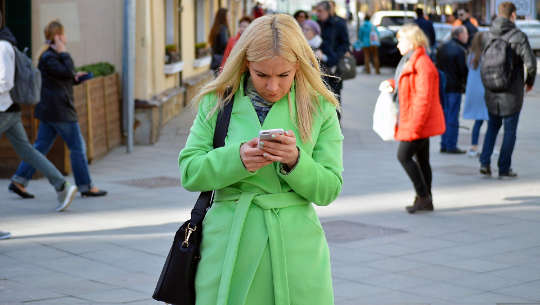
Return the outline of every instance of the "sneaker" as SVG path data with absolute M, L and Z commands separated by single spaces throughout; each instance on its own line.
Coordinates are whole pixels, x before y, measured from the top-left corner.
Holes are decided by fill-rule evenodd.
M 445 153 L 450 154 L 465 154 L 466 152 L 467 151 L 457 148 L 453 148 L 455 149 L 447 149 L 445 152 Z
M 61 212 L 68 208 L 71 203 L 73 200 L 77 192 L 77 187 L 67 182 L 64 184 L 64 188 L 63 190 L 58 192 L 58 199 L 59 205 L 54 209 L 58 212 Z
M 481 166 L 479 171 L 480 171 L 481 174 L 485 176 L 490 176 L 492 175 L 491 171 L 490 166 Z
M 485 176 L 491 176 L 491 167 L 490 169 L 489 165 L 483 165 L 481 166 L 480 167 L 480 174 L 484 175 Z
M 11 238 L 11 233 L 6 231 L 0 231 L 0 240 L 8 239 Z
M 499 171 L 499 179 L 510 179 L 517 178 L 518 175 L 511 169 L 506 173 L 500 173 Z
M 479 156 L 479 152 L 478 151 L 473 149 L 469 149 L 467 152 L 467 155 L 472 158 L 477 157 Z

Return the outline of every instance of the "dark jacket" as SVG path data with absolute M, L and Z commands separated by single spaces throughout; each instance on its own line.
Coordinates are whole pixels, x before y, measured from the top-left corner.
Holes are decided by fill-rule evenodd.
M 219 30 L 218 34 L 215 36 L 214 41 L 213 41 L 211 46 L 212 50 L 212 54 L 218 54 L 223 55 L 225 51 L 229 38 L 229 34 L 228 30 L 226 26 L 222 25 Z
M 463 93 L 465 92 L 468 70 L 466 62 L 466 51 L 465 46 L 455 39 L 451 39 L 439 47 L 436 60 L 438 68 L 444 72 L 447 80 L 446 85 L 446 93 Z
M 58 53 L 52 48 L 48 48 L 39 58 L 38 68 L 41 72 L 42 78 L 41 101 L 36 105 L 35 112 L 35 117 L 43 121 L 58 122 L 77 122 L 77 116 L 74 105 L 74 97 L 73 90 L 75 71 L 74 63 L 70 55 L 66 52 Z
M 347 26 L 345 22 L 341 17 L 334 16 L 323 22 L 318 21 L 321 28 L 321 37 L 323 41 L 321 45 L 321 50 L 327 57 L 326 66 L 331 67 L 335 66 L 338 62 L 345 54 L 349 49 L 350 45 Z
M 466 19 L 466 20 L 462 22 L 463 24 L 467 30 L 468 34 L 468 41 L 467 45 L 470 46 L 473 38 L 476 33 L 478 32 L 478 28 L 473 24 L 471 23 L 470 19 Z
M 15 38 L 11 32 L 7 27 L 3 27 L 0 31 L 0 40 L 3 40 L 9 42 L 14 46 L 16 46 L 17 42 Z M 19 105 L 15 103 L 14 103 L 4 112 L 19 112 L 21 109 Z
M 537 62 L 526 35 L 518 29 L 509 39 L 513 51 L 514 69 L 512 73 L 511 88 L 506 92 L 501 92 L 497 93 L 491 92 L 486 88 L 485 93 L 485 98 L 488 110 L 490 113 L 501 116 L 508 116 L 521 111 L 524 97 L 524 88 L 525 84 L 531 86 L 534 84 L 537 68 Z M 498 17 L 493 22 L 488 35 L 484 35 L 482 43 L 484 48 L 493 37 L 500 36 L 515 28 L 515 24 L 506 18 Z M 524 66 L 526 67 L 527 73 L 525 80 L 524 78 Z
M 427 20 L 422 17 L 418 17 L 420 18 L 415 19 L 415 23 L 420 27 L 425 34 L 429 40 L 430 46 L 434 46 L 436 41 L 435 31 L 432 22 L 431 22 Z

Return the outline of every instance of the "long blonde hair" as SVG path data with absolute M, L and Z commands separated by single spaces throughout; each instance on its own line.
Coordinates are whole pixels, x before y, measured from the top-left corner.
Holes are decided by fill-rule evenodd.
M 44 29 L 44 35 L 46 42 L 44 46 L 42 48 L 39 54 L 38 58 L 40 58 L 45 51 L 50 47 L 50 45 L 54 43 L 54 39 L 56 35 L 60 35 L 64 34 L 64 28 L 62 24 L 61 24 L 59 20 L 53 20 L 46 25 Z
M 293 63 L 297 63 L 298 67 L 295 76 L 295 93 L 297 118 L 292 118 L 292 106 L 290 94 L 288 95 L 291 118 L 298 126 L 302 140 L 306 142 L 311 140 L 311 130 L 314 116 L 319 102 L 318 98 L 321 96 L 338 108 L 339 104 L 333 93 L 328 90 L 321 78 L 321 72 L 319 63 L 296 21 L 291 16 L 283 14 L 259 17 L 253 21 L 240 37 L 231 52 L 222 71 L 216 79 L 205 85 L 193 100 L 198 103 L 204 95 L 215 92 L 219 102 L 209 116 L 214 114 L 217 109 L 224 107 L 224 101 L 232 97 L 239 87 L 241 77 L 247 70 L 247 62 L 259 62 L 276 56 L 280 56 Z M 228 96 L 224 96 L 228 87 L 232 89 Z
M 472 65 L 474 69 L 477 69 L 479 65 L 481 59 L 482 51 L 482 32 L 477 32 L 474 36 L 471 43 L 471 52 L 473 55 L 471 62 Z

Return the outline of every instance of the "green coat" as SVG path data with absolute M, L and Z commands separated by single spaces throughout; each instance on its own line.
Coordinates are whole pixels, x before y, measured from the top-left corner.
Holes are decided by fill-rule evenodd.
M 236 93 L 225 146 L 214 150 L 212 145 L 217 113 L 207 120 L 207 115 L 216 104 L 216 94 L 210 94 L 203 98 L 185 147 L 180 153 L 179 162 L 182 175 L 182 184 L 187 190 L 194 191 L 217 190 L 214 203 L 203 221 L 203 239 L 201 247 L 201 258 L 196 277 L 197 305 L 303 305 L 333 305 L 333 295 L 329 251 L 324 232 L 311 202 L 320 205 L 328 205 L 339 195 L 342 185 L 342 146 L 343 138 L 334 106 L 322 99 L 313 121 L 312 133 L 313 141 L 302 143 L 298 130 L 291 119 L 287 96 L 274 104 L 262 125 L 249 98 L 241 86 Z M 252 173 L 246 170 L 240 158 L 240 145 L 258 136 L 259 130 L 274 128 L 292 129 L 297 136 L 297 145 L 300 151 L 298 163 L 290 173 L 284 175 L 276 162 Z M 289 93 L 294 104 L 294 85 Z

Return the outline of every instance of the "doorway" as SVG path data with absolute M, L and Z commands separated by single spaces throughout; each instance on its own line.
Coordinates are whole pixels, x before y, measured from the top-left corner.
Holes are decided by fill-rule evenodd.
M 15 37 L 17 41 L 17 45 L 20 50 L 26 50 L 27 55 L 31 56 L 31 19 L 31 0 L 20 0 L 14 1 L 0 0 L 0 10 L 2 14 L 2 26 L 7 26 Z

